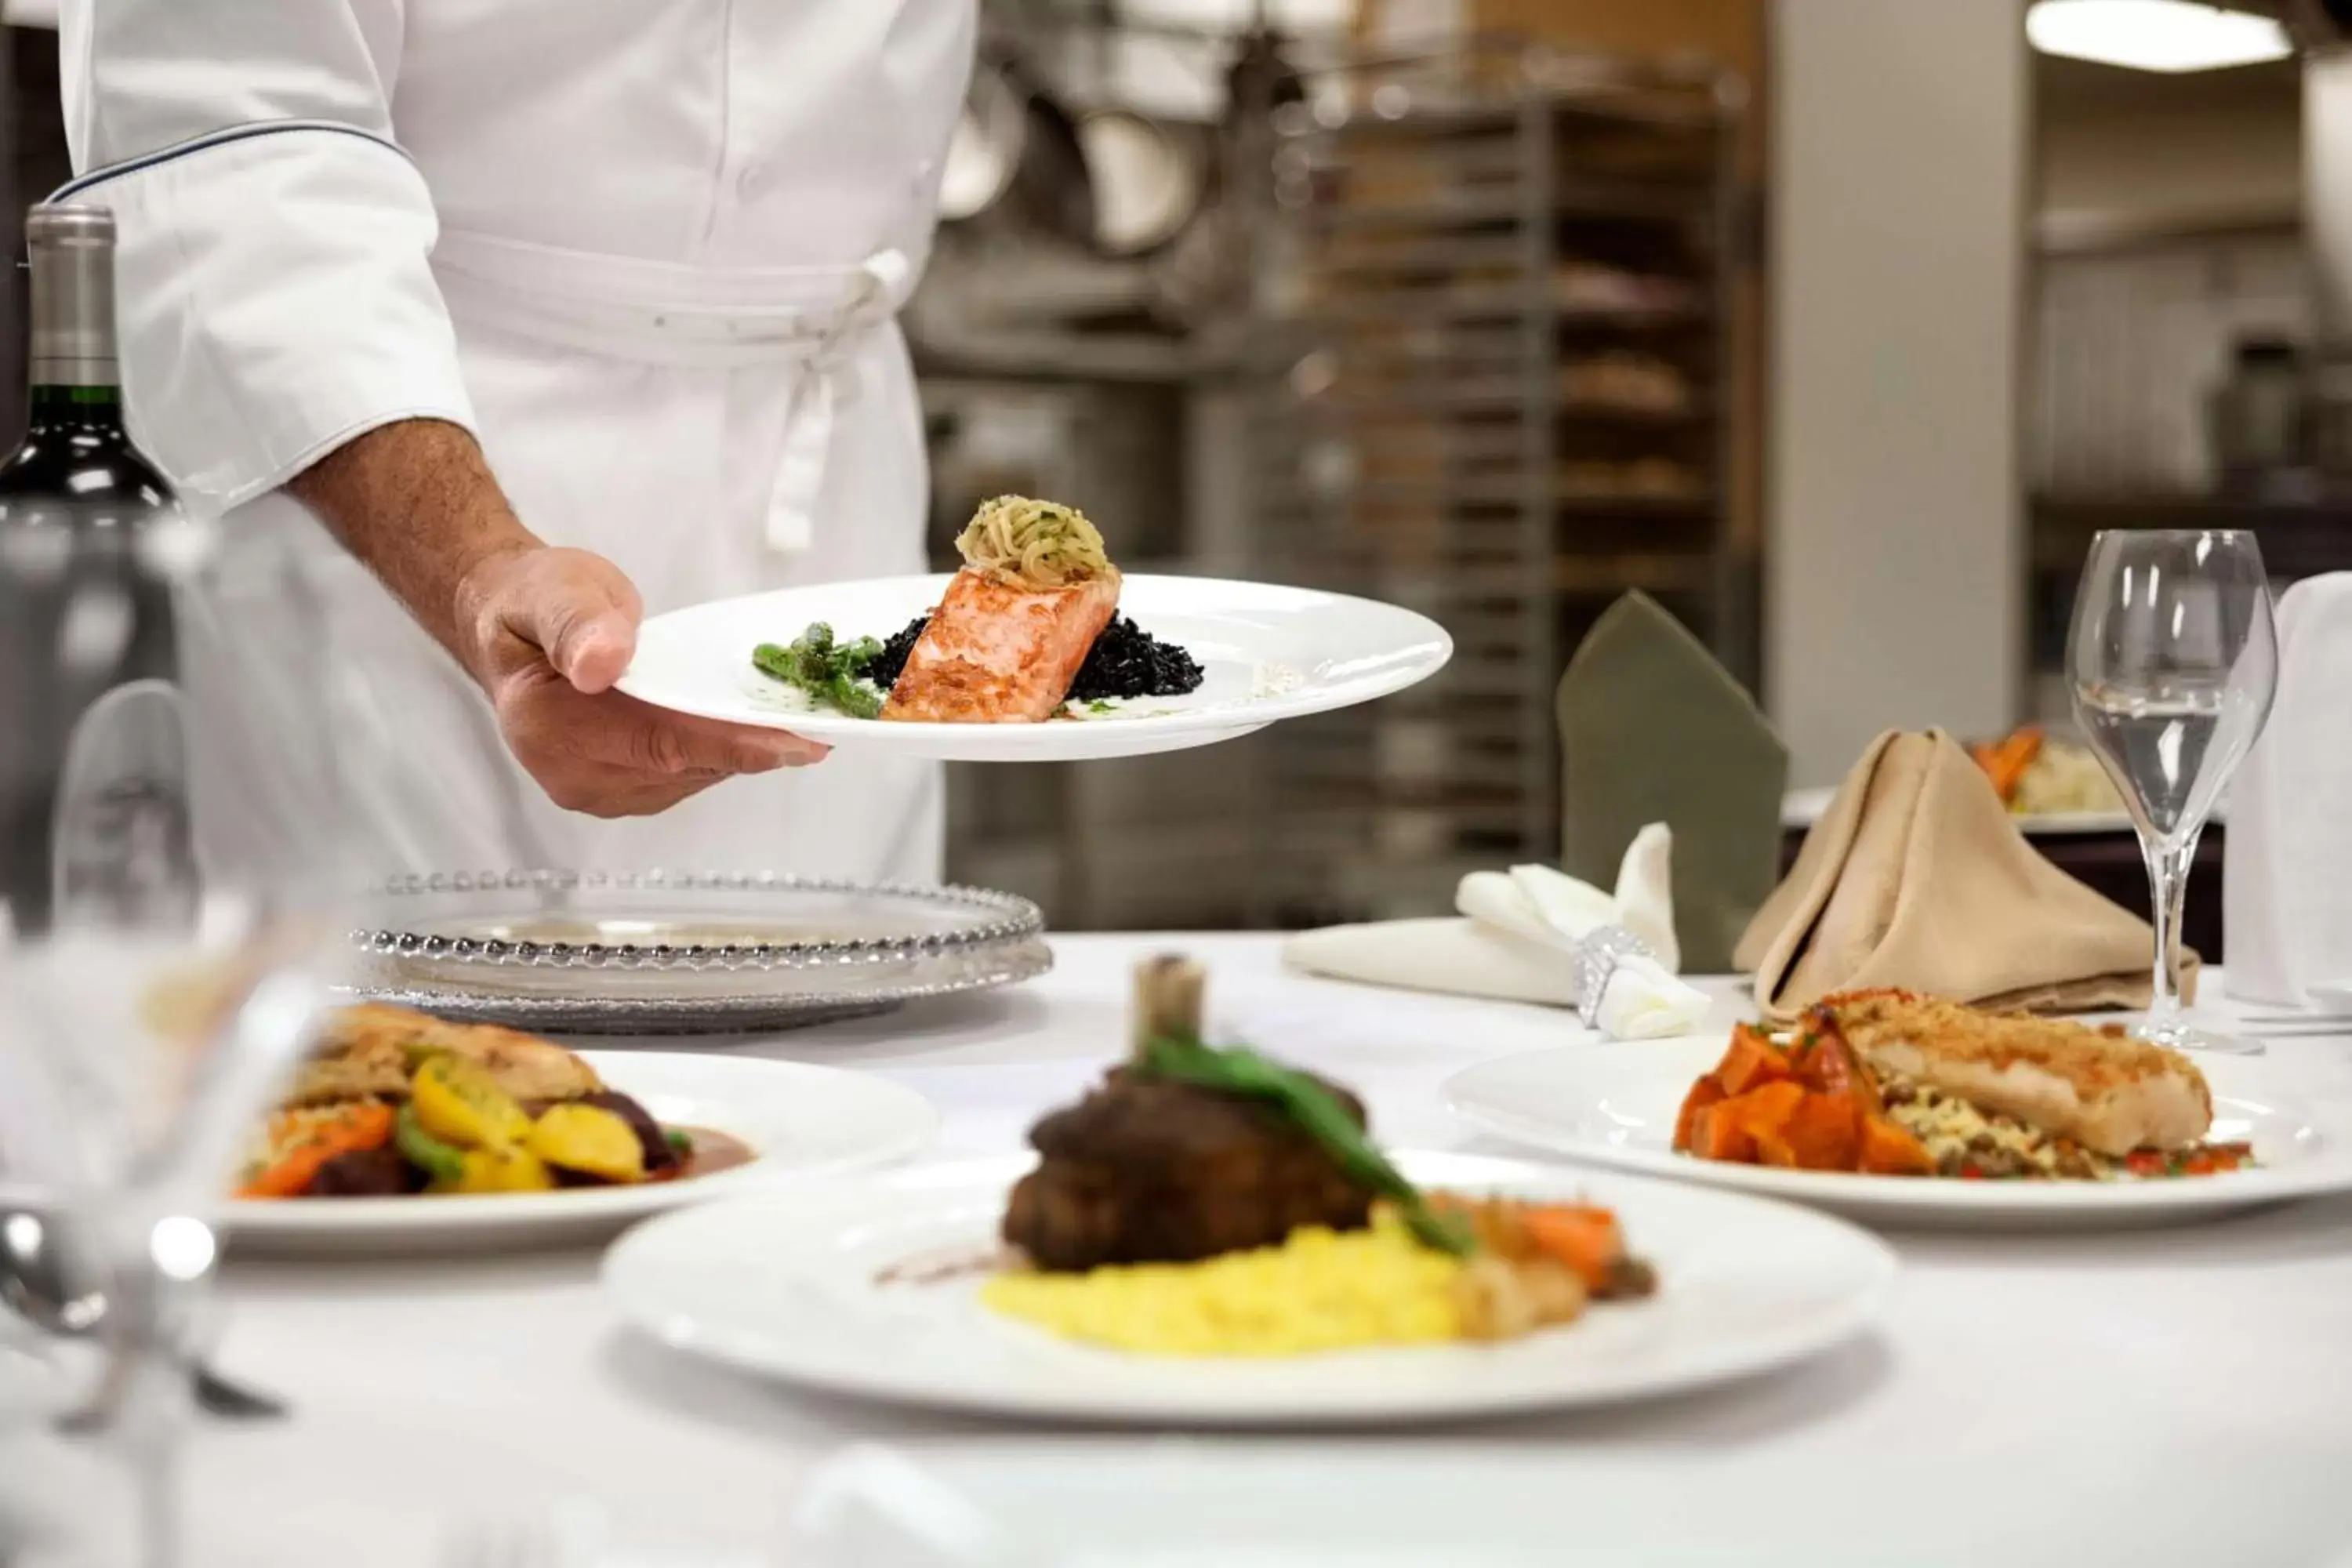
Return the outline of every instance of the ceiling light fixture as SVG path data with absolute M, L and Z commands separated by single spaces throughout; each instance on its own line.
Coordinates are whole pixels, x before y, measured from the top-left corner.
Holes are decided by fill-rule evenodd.
M 2187 0 L 2037 0 L 2026 16 L 2029 40 L 2041 52 L 2144 70 L 2175 73 L 2235 67 L 2288 58 L 2294 50 L 2284 27 L 2273 18 Z

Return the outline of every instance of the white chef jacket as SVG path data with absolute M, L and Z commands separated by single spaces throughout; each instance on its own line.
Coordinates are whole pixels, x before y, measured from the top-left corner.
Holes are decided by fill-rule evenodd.
M 839 753 L 820 766 L 728 784 L 658 817 L 611 824 L 554 808 L 507 756 L 480 693 L 279 487 L 315 459 L 375 426 L 425 416 L 471 428 L 525 523 L 545 538 L 611 557 L 641 589 L 649 613 L 765 587 L 919 570 L 926 481 L 921 430 L 905 346 L 893 320 L 927 258 L 940 167 L 972 56 L 973 0 L 65 0 L 61 74 L 77 179 L 58 195 L 116 212 L 125 394 L 134 435 L 242 562 L 243 603 L 201 608 L 183 632 L 204 751 L 198 805 L 205 842 L 231 853 L 269 839 L 278 802 L 239 776 L 237 762 L 284 724 L 331 723 L 373 869 L 425 871 L 523 866 L 786 869 L 823 875 L 929 879 L 939 870 L 938 770 Z M 327 706 L 272 696 L 274 671 L 328 668 Z

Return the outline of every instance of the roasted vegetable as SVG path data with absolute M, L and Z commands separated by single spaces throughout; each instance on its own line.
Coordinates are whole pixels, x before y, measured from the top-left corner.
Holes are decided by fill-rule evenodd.
M 1520 1337 L 1539 1328 L 1572 1321 L 1584 1311 L 1590 1294 L 1582 1281 L 1568 1268 L 1546 1257 L 1516 1262 L 1488 1252 L 1469 1258 L 1453 1283 L 1451 1293 L 1464 1336 L 1479 1340 L 1506 1340 Z
M 1888 1118 L 1874 1080 L 1837 1030 L 1834 1019 L 1815 1016 L 1792 1050 L 1784 1051 L 1759 1030 L 1744 1026 L 1736 1031 L 1721 1064 L 1693 1084 L 1677 1119 L 1673 1147 L 1703 1158 L 1801 1169 L 1905 1175 L 1933 1174 L 1935 1163 L 1917 1138 Z
M 509 1145 L 466 1150 L 462 1155 L 462 1172 L 456 1183 L 446 1187 L 436 1185 L 433 1191 L 463 1194 L 534 1193 L 552 1190 L 557 1184 L 553 1174 L 541 1159 L 525 1148 Z
M 547 1163 L 617 1184 L 641 1182 L 646 1173 L 643 1146 L 636 1130 L 621 1116 L 609 1110 L 575 1103 L 561 1103 L 545 1110 L 532 1126 L 527 1144 L 530 1152 Z
M 531 1133 L 531 1119 L 515 1099 L 505 1092 L 484 1068 L 455 1056 L 444 1055 L 429 1058 L 417 1068 L 411 1081 L 411 1102 L 422 1129 L 444 1142 L 469 1150 L 520 1145 Z
M 2014 799 L 2026 772 L 2042 751 L 2046 737 L 2039 725 L 2029 725 L 2021 728 L 1999 742 L 1972 745 L 1971 755 L 1987 775 L 2004 805 Z
M 883 694 L 861 678 L 883 650 L 883 644 L 869 637 L 837 645 L 831 626 L 816 622 L 789 646 L 761 644 L 753 649 L 753 663 L 762 673 L 805 691 L 813 698 L 849 716 L 863 719 L 878 719 L 882 710 Z
M 423 1184 L 420 1173 L 390 1142 L 375 1148 L 340 1154 L 322 1165 L 300 1195 L 311 1198 L 375 1198 L 404 1196 L 420 1189 Z
M 1530 1242 L 1542 1254 L 1573 1273 L 1587 1290 L 1596 1293 L 1607 1290 L 1616 1268 L 1627 1257 L 1622 1228 L 1613 1211 L 1593 1205 L 1528 1205 L 1521 1215 Z
M 436 1186 L 453 1185 L 464 1176 L 464 1150 L 436 1137 L 422 1125 L 414 1101 L 400 1108 L 394 1121 L 394 1143 L 402 1156 L 425 1174 L 428 1183 Z
M 641 1104 L 627 1095 L 608 1089 L 564 1102 L 593 1107 L 614 1114 L 635 1132 L 642 1155 L 642 1167 L 647 1179 L 677 1172 L 693 1150 L 692 1136 L 681 1130 L 665 1129 Z
M 1760 1031 L 1744 1024 L 1734 1030 L 1728 1049 L 1714 1075 L 1727 1096 L 1740 1096 L 1765 1083 L 1791 1077 L 1790 1059 Z
M 334 1112 L 287 1111 L 273 1119 L 270 1132 L 271 1154 L 267 1163 L 249 1174 L 238 1189 L 238 1196 L 252 1198 L 290 1197 L 304 1193 L 322 1168 L 340 1155 L 379 1148 L 393 1137 L 394 1116 L 389 1106 L 368 1100 Z
M 1936 1173 L 1936 1160 L 1919 1139 L 1909 1131 L 1881 1115 L 1866 1119 L 1862 1129 L 1858 1167 L 1863 1173 L 1893 1175 L 1931 1176 Z

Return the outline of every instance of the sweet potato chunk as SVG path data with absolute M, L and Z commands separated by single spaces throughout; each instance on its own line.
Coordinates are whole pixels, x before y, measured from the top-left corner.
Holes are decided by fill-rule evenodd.
M 1744 1024 L 1735 1028 L 1727 1050 L 1715 1075 L 1727 1096 L 1738 1097 L 1761 1085 L 1790 1077 L 1790 1069 L 1787 1058 L 1764 1034 Z
M 1770 1163 L 1785 1163 L 1772 1157 L 1776 1148 L 1786 1154 L 1785 1163 L 1799 1169 L 1853 1171 L 1860 1152 L 1863 1117 L 1859 1107 L 1850 1094 L 1808 1093 L 1794 1110 L 1774 1141 L 1774 1147 L 1768 1147 L 1759 1136 L 1759 1150 Z
M 1672 1146 L 1677 1151 L 1689 1152 L 1694 1148 L 1694 1127 L 1699 1113 L 1706 1108 L 1720 1102 L 1727 1097 L 1720 1081 L 1711 1073 L 1695 1081 L 1678 1113 Z
M 1734 1163 L 1754 1163 L 1758 1147 L 1755 1139 L 1739 1120 L 1735 1110 L 1736 1102 L 1727 1100 L 1703 1107 L 1693 1116 L 1691 1152 L 1702 1158 Z
M 1912 1132 L 1882 1115 L 1864 1118 L 1858 1156 L 1858 1170 L 1869 1173 L 1898 1175 L 1932 1175 L 1936 1171 L 1935 1160 L 1924 1145 Z

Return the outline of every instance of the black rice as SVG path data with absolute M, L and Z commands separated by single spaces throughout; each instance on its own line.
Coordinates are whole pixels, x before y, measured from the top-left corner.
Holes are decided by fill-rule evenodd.
M 929 617 L 928 614 L 916 618 L 884 642 L 882 652 L 867 665 L 864 672 L 864 677 L 886 693 L 894 686 L 907 661 L 916 642 L 928 624 Z
M 1202 667 L 1181 647 L 1156 639 L 1126 616 L 1116 616 L 1097 637 L 1075 679 L 1068 698 L 1083 703 L 1116 698 L 1181 696 L 1197 689 L 1204 679 Z M 928 616 L 919 617 L 884 642 L 883 650 L 865 669 L 865 677 L 887 692 L 896 682 L 914 645 L 928 624 Z

